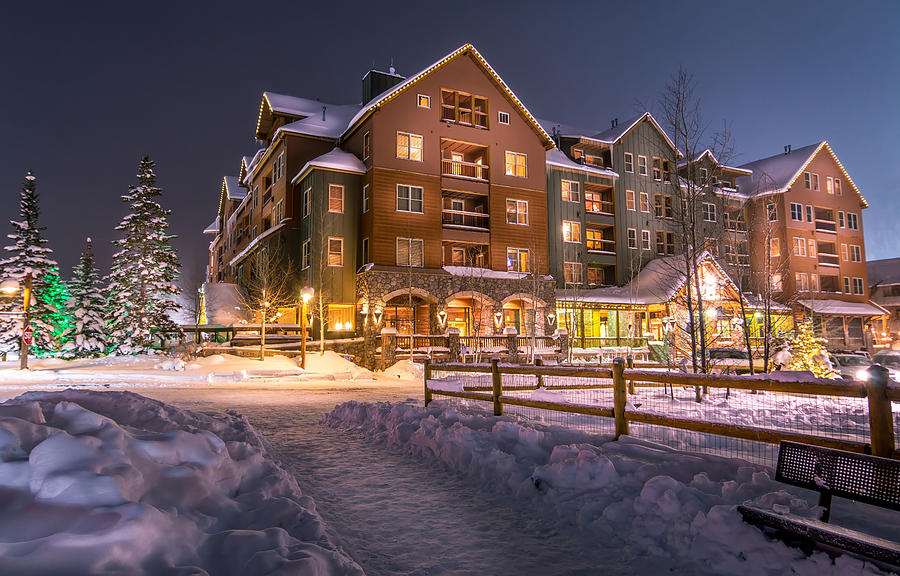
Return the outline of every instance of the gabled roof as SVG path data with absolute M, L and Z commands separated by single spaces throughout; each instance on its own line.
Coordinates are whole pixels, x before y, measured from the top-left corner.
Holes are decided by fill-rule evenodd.
M 264 91 L 260 108 L 256 132 L 256 138 L 262 140 L 267 132 L 271 129 L 275 114 L 299 119 L 306 118 L 322 113 L 322 107 L 331 108 L 335 105 L 305 98 L 279 94 Z
M 825 148 L 840 169 L 846 180 L 859 197 L 864 208 L 869 205 L 826 141 L 822 141 L 792 151 L 786 154 L 780 154 L 745 164 L 741 168 L 752 170 L 753 174 L 749 176 L 738 178 L 736 183 L 743 191 L 751 196 L 759 196 L 775 194 L 786 192 L 802 174 L 821 149 Z
M 705 157 L 709 157 L 712 163 L 718 166 L 720 164 L 718 160 L 709 148 L 707 148 L 698 154 L 692 159 L 681 162 L 678 165 L 679 168 L 699 162 Z M 744 168 L 736 167 L 725 165 L 720 165 L 724 168 L 731 171 L 743 173 L 748 175 L 752 174 L 752 170 Z
M 867 261 L 867 271 L 868 281 L 870 286 L 890 285 L 900 284 L 900 258 L 886 259 Z
M 204 234 L 218 234 L 219 230 L 219 219 L 217 216 L 212 222 L 212 223 L 207 226 L 203 231 Z
M 542 140 L 546 149 L 551 148 L 554 144 L 552 139 L 501 78 L 474 47 L 472 44 L 467 43 L 426 68 L 380 94 L 363 107 L 359 111 L 350 121 L 344 134 L 350 133 L 371 114 L 393 99 L 460 56 L 469 55 L 475 60 L 501 89 Z
M 890 314 L 887 310 L 872 302 L 849 302 L 833 299 L 823 299 L 819 300 L 798 300 L 799 303 L 816 314 L 825 315 L 874 316 L 881 316 Z
M 335 148 L 327 153 L 307 162 L 299 172 L 291 180 L 291 184 L 295 184 L 304 178 L 307 172 L 315 168 L 348 173 L 366 174 L 366 167 L 354 154 L 344 151 L 339 148 Z
M 272 137 L 273 141 L 281 132 L 333 139 L 338 139 L 345 130 L 350 120 L 360 109 L 360 105 L 326 105 L 324 111 L 320 109 L 318 113 L 282 126 L 278 128 Z
M 615 179 L 620 176 L 612 170 L 591 165 L 578 163 L 572 160 L 559 149 L 555 147 L 546 152 L 546 164 L 557 167 Z
M 599 133 L 592 135 L 591 138 L 609 144 L 615 144 L 643 121 L 649 120 L 664 137 L 672 149 L 676 150 L 675 145 L 650 112 L 645 112 L 617 125 Z
M 225 176 L 222 181 L 220 192 L 220 200 L 217 214 L 222 218 L 226 200 L 242 201 L 247 195 L 247 190 L 239 185 L 237 177 Z
M 584 128 L 544 119 L 537 119 L 546 132 L 552 135 L 558 134 L 562 138 L 571 138 L 587 140 L 606 145 L 609 142 L 602 142 L 592 137 L 600 131 L 589 128 Z

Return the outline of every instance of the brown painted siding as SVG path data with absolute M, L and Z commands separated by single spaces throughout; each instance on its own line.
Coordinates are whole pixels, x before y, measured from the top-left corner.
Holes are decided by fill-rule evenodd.
M 396 265 L 396 237 L 424 239 L 424 266 L 428 268 L 439 268 L 441 264 L 441 197 L 440 176 L 386 169 L 378 167 L 370 171 L 373 183 L 370 188 L 370 216 L 371 222 L 370 249 L 371 258 L 376 265 Z M 423 187 L 423 214 L 397 211 L 396 206 L 397 184 L 404 184 Z
M 493 270 L 506 270 L 507 261 L 506 252 L 508 247 L 525 248 L 530 250 L 530 255 L 532 270 L 543 275 L 548 270 L 546 193 L 542 190 L 492 185 L 490 199 L 491 261 Z M 523 200 L 528 201 L 528 225 L 506 224 L 506 203 L 507 199 Z

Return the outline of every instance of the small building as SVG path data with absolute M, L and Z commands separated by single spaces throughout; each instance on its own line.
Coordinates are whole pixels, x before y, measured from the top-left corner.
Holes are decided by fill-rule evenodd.
M 867 272 L 871 301 L 885 310 L 885 314 L 880 318 L 873 321 L 871 327 L 876 349 L 900 349 L 900 258 L 867 261 Z

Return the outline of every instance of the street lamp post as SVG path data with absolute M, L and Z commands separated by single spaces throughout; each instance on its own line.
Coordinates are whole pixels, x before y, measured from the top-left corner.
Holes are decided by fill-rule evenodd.
M 32 287 L 32 273 L 29 269 L 25 275 L 24 281 L 23 300 L 23 317 L 22 333 L 20 343 L 20 369 L 25 370 L 28 368 L 27 361 L 31 343 L 32 333 L 30 326 L 30 303 Z M 0 284 L 0 292 L 7 295 L 12 295 L 19 291 L 20 287 L 18 282 L 14 280 L 7 280 Z
M 300 294 L 302 302 L 301 311 L 301 368 L 305 370 L 306 352 L 306 337 L 307 319 L 306 308 L 309 301 L 314 296 L 314 289 L 308 286 L 301 289 Z

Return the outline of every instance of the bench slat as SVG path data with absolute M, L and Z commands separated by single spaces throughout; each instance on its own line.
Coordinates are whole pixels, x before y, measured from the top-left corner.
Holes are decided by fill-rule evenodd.
M 757 526 L 766 527 L 785 532 L 808 541 L 816 542 L 900 567 L 900 544 L 853 530 L 812 519 L 789 514 L 779 514 L 752 506 L 742 505 L 737 507 L 746 522 Z

